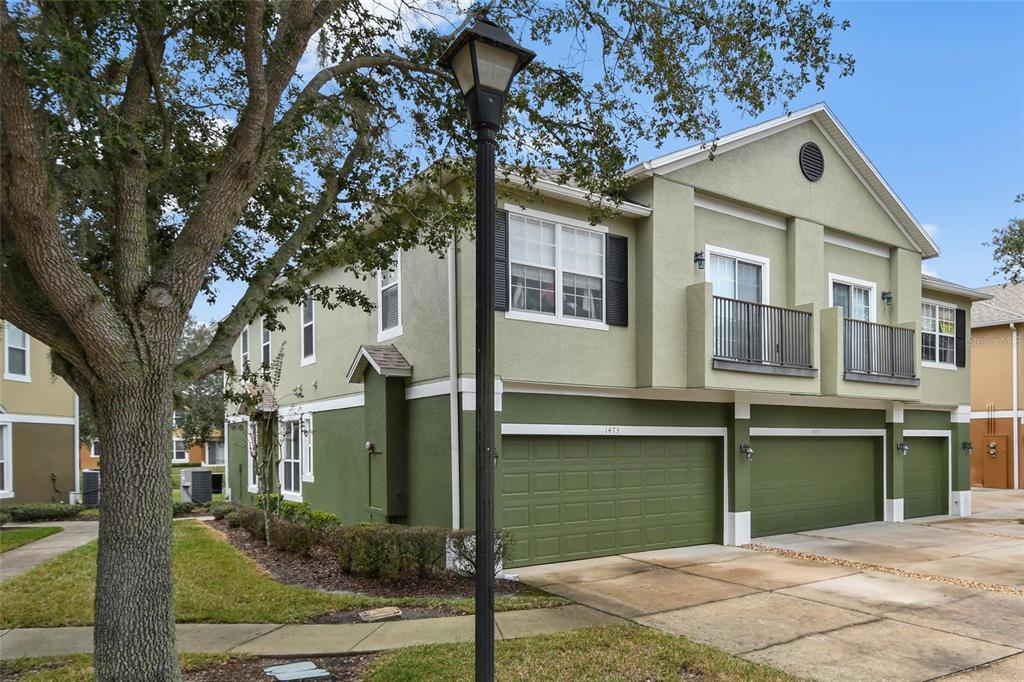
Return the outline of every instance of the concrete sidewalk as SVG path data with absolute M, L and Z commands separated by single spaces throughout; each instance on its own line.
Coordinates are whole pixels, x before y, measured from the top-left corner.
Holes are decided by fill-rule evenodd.
M 474 634 L 474 616 L 458 616 L 366 624 L 179 624 L 176 629 L 178 650 L 199 653 L 232 653 L 266 656 L 314 656 L 381 651 L 417 645 L 472 641 Z M 534 635 L 548 634 L 585 627 L 621 623 L 620 619 L 582 605 L 569 605 L 562 607 L 505 612 L 496 614 L 496 639 L 512 639 Z M 93 627 L 66 627 L 62 628 L 29 628 L 0 631 L 0 659 L 90 653 L 93 649 Z
M 61 527 L 63 531 L 4 553 L 0 555 L 0 584 L 31 569 L 35 566 L 96 539 L 98 535 L 98 521 L 64 521 L 62 522 L 44 522 L 28 524 L 7 524 L 4 528 L 31 527 Z

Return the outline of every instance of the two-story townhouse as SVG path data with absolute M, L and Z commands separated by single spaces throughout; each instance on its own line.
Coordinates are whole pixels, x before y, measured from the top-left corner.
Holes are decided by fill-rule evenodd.
M 743 544 L 759 536 L 862 522 L 970 512 L 970 461 L 961 446 L 968 440 L 970 306 L 984 294 L 921 274 L 921 259 L 937 256 L 938 248 L 823 104 L 721 138 L 713 160 L 700 145 L 631 168 L 632 189 L 615 216 L 592 225 L 586 192 L 545 177 L 536 185 L 542 197 L 526 206 L 500 200 L 495 269 L 496 382 L 497 476 L 497 523 L 517 536 L 516 564 L 542 563 L 620 552 L 705 543 Z M 474 243 L 463 239 L 442 258 L 419 249 L 396 255 L 393 268 L 365 288 L 378 307 L 374 314 L 302 304 L 284 315 L 285 331 L 269 332 L 255 319 L 234 347 L 237 362 L 269 361 L 284 344 L 283 389 L 301 386 L 303 398 L 283 400 L 281 482 L 285 496 L 336 513 L 346 522 L 373 520 L 472 528 L 474 479 Z M 248 502 L 255 488 L 243 416 L 229 416 L 228 465 L 232 497 Z M 344 276 L 332 270 L 319 276 L 333 285 Z
M 66 383 L 51 373 L 48 347 L 7 321 L 0 320 L 0 344 L 3 350 L 0 360 L 0 503 L 55 502 L 77 502 L 79 495 L 78 439 L 78 397 Z
M 1024 475 L 1024 378 L 1024 284 L 989 286 L 980 290 L 992 296 L 991 300 L 976 302 L 972 308 L 972 342 L 970 351 L 973 368 L 971 378 L 972 393 L 971 438 L 973 446 L 971 477 L 973 485 L 994 488 L 1021 488 Z

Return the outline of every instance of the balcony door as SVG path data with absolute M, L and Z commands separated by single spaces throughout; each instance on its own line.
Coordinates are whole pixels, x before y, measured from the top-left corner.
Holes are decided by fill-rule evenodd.
M 841 307 L 844 319 L 857 321 L 853 323 L 843 323 L 847 330 L 845 337 L 848 370 L 876 372 L 873 360 L 877 361 L 878 353 L 872 353 L 872 344 L 877 345 L 877 340 L 873 342 L 870 324 L 872 320 L 872 288 L 842 281 L 832 281 L 832 306 Z
M 765 362 L 764 309 L 761 305 L 763 294 L 763 266 L 758 263 L 731 256 L 712 253 L 710 259 L 713 295 L 741 302 L 724 307 L 725 314 L 716 318 L 716 335 L 724 341 L 724 346 L 731 357 L 752 362 Z

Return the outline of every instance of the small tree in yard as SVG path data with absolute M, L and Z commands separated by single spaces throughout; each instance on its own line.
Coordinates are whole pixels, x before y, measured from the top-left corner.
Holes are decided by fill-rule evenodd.
M 448 0 L 365 2 L 358 0 L 152 0 L 114 1 L 3 0 L 0 10 L 0 211 L 5 236 L 0 262 L 0 315 L 52 348 L 52 367 L 91 408 L 103 447 L 104 521 L 100 528 L 95 603 L 95 669 L 98 680 L 173 680 L 181 677 L 175 652 L 167 433 L 175 393 L 232 364 L 231 346 L 247 322 L 264 315 L 271 326 L 282 309 L 310 295 L 322 306 L 371 306 L 360 288 L 315 283 L 312 274 L 336 266 L 362 278 L 387 265 L 392 251 L 422 245 L 439 252 L 472 223 L 473 198 L 451 188 L 471 186 L 472 164 L 439 160 L 471 158 L 473 142 L 454 79 L 434 65 L 468 9 Z M 809 83 L 822 87 L 831 68 L 851 72 L 852 59 L 830 47 L 836 24 L 825 0 L 733 0 L 721 3 L 512 0 L 472 4 L 468 15 L 486 13 L 542 54 L 516 80 L 499 142 L 503 168 L 532 183 L 539 168 L 560 167 L 561 177 L 595 193 L 618 197 L 640 137 L 659 144 L 671 138 L 707 139 L 715 134 L 722 103 L 754 116 L 774 102 L 787 102 Z M 197 296 L 213 301 L 223 278 L 244 282 L 247 288 L 207 342 L 180 359 L 177 350 Z

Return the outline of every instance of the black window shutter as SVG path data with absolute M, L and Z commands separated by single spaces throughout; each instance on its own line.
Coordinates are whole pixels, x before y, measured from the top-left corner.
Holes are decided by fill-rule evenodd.
M 955 313 L 956 326 L 955 333 L 955 344 L 956 366 L 961 368 L 966 367 L 966 311 L 963 309 L 957 309 Z
M 508 211 L 498 210 L 495 219 L 494 248 L 494 306 L 495 310 L 509 311 L 509 268 L 508 245 Z
M 628 239 L 622 235 L 606 234 L 606 278 L 607 282 L 606 309 L 607 324 L 614 326 L 628 326 Z

